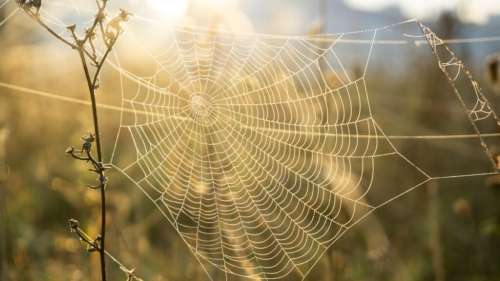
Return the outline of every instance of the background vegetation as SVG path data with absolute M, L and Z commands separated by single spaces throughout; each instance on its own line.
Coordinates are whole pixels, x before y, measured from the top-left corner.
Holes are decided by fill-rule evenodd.
M 76 217 L 90 233 L 97 233 L 96 222 L 99 201 L 98 194 L 84 187 L 91 180 L 84 164 L 70 160 L 63 152 L 68 144 L 77 143 L 80 137 L 91 128 L 90 107 L 31 96 L 2 88 L 0 92 L 0 280 L 99 280 L 97 255 L 89 255 L 70 232 L 66 219 Z M 307 280 L 454 280 L 481 281 L 500 280 L 500 189 L 494 176 L 442 181 L 421 188 L 377 211 L 375 215 L 383 229 L 379 229 L 367 222 L 356 227 L 337 242 L 311 273 Z M 147 280 L 208 280 L 206 276 L 177 235 L 143 195 L 121 177 L 111 173 L 108 212 L 110 250 L 128 264 L 136 267 L 140 276 Z M 389 57 L 375 66 L 381 68 L 370 77 L 371 92 L 380 122 L 392 129 L 391 134 L 425 134 L 468 131 L 466 121 L 456 109 L 455 102 L 431 57 L 424 58 L 417 53 L 397 60 L 405 60 L 396 78 L 393 68 L 389 67 L 396 59 Z M 25 17 L 0 27 L 0 80 L 76 98 L 86 99 L 85 85 L 81 78 L 79 62 L 71 50 L 55 44 Z M 401 150 L 415 161 L 438 173 L 448 170 L 471 172 L 479 170 L 477 143 L 405 140 L 396 142 Z M 484 76 L 486 57 L 500 47 L 496 44 L 486 46 L 478 44 L 452 46 L 480 78 Z M 445 38 L 462 37 L 463 26 L 451 15 L 445 15 L 433 25 L 440 36 Z M 112 132 L 117 113 L 102 110 L 104 132 Z M 117 95 L 119 86 L 110 71 L 103 92 L 107 95 Z M 126 280 L 123 275 L 113 264 L 108 264 L 112 280 Z M 496 106 L 498 99 L 488 81 L 481 81 L 490 98 Z M 392 182 L 396 186 L 412 181 L 402 174 Z M 109 150 L 114 136 L 109 133 L 104 150 Z M 380 255 L 369 255 L 369 251 L 379 251 Z M 434 161 L 437 154 L 443 161 Z

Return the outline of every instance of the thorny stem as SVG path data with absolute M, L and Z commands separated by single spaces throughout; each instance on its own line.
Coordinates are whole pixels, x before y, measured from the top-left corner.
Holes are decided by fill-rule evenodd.
M 105 255 L 110 256 L 115 263 L 119 264 L 121 269 L 127 273 L 127 280 L 140 280 L 133 274 L 133 270 L 129 270 L 108 253 L 105 249 L 106 227 L 106 195 L 105 191 L 107 183 L 107 179 L 105 175 L 106 168 L 103 163 L 101 141 L 100 136 L 96 97 L 96 91 L 99 86 L 99 76 L 104 65 L 117 40 L 121 30 L 119 24 L 127 19 L 130 14 L 122 9 L 119 16 L 112 20 L 108 23 L 115 33 L 111 35 L 107 33 L 109 26 L 105 30 L 103 22 L 105 19 L 105 12 L 108 0 L 96 0 L 98 11 L 91 26 L 85 31 L 85 35 L 81 40 L 76 34 L 76 25 L 67 27 L 71 33 L 74 43 L 64 38 L 48 26 L 41 18 L 39 12 L 41 5 L 37 6 L 32 2 L 19 2 L 24 11 L 53 36 L 60 41 L 78 52 L 79 56 L 84 72 L 91 102 L 94 134 L 89 136 L 85 141 L 81 150 L 76 151 L 71 146 L 66 152 L 76 159 L 88 162 L 90 162 L 93 167 L 92 171 L 98 175 L 98 186 L 88 186 L 93 189 L 99 189 L 100 193 L 100 200 L 101 222 L 100 233 L 97 238 L 92 240 L 89 236 L 80 229 L 76 220 L 70 219 L 71 229 L 79 236 L 80 240 L 86 243 L 91 251 L 98 251 L 100 256 L 101 277 L 102 281 L 106 281 L 106 276 Z M 107 50 L 99 60 L 92 40 L 98 27 Z M 95 140 L 96 145 L 97 159 L 94 159 L 91 153 L 92 142 Z M 96 68 L 93 77 L 91 74 L 87 59 L 91 61 L 92 65 Z M 85 47 L 87 43 L 90 45 L 90 51 Z

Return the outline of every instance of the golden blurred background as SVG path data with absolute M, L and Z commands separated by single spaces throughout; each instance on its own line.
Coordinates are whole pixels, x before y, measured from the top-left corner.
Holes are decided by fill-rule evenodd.
M 79 143 L 81 137 L 93 128 L 89 105 L 59 99 L 63 96 L 86 102 L 88 96 L 77 54 L 55 40 L 21 11 L 16 12 L 14 1 L 1 5 L 0 20 L 10 18 L 0 25 L 0 280 L 100 280 L 98 255 L 89 254 L 69 230 L 67 219 L 77 218 L 85 230 L 92 234 L 98 233 L 99 195 L 85 186 L 94 180 L 85 165 L 67 157 L 64 152 L 68 145 Z M 381 208 L 346 234 L 330 248 L 305 280 L 446 280 L 489 281 L 500 280 L 500 184 L 495 176 L 441 180 L 425 185 Z M 441 38 L 470 38 L 499 36 L 500 12 L 499 3 L 484 1 L 472 5 L 466 1 L 432 1 L 435 5 L 420 4 L 413 0 L 414 6 L 393 1 L 373 1 L 373 5 L 357 1 L 320 1 L 140 0 L 111 1 L 111 11 L 123 6 L 135 15 L 127 26 L 129 34 L 117 47 L 116 56 L 139 76 L 147 76 L 151 69 L 129 37 L 153 50 L 160 50 L 165 39 L 162 26 L 181 25 L 212 27 L 243 34 L 252 32 L 315 36 L 319 33 L 331 33 L 382 26 L 416 16 L 427 21 Z M 376 50 L 366 79 L 375 114 L 389 136 L 467 134 L 471 132 L 464 114 L 439 70 L 430 50 L 411 44 L 384 46 Z M 175 231 L 144 195 L 119 173 L 110 172 L 110 187 L 108 191 L 108 249 L 145 280 L 210 280 Z M 479 173 L 487 170 L 487 161 L 477 140 L 433 140 L 400 138 L 393 142 L 412 161 L 437 175 Z M 498 106 L 499 64 L 496 52 L 500 50 L 500 40 L 450 45 L 471 69 L 494 107 Z M 64 23 L 87 23 L 95 8 L 93 0 L 47 1 L 52 16 Z M 384 197 L 386 193 L 399 193 L 416 181 L 411 174 L 394 163 L 380 168 L 387 189 L 379 189 L 372 199 Z M 120 74 L 108 65 L 104 71 L 98 98 L 104 104 L 120 106 Z M 119 124 L 119 112 L 108 108 L 100 108 L 105 153 L 110 157 Z M 111 280 L 127 280 L 125 276 L 115 264 L 107 263 Z M 345 68 L 354 73 L 364 66 L 353 57 Z M 369 45 L 358 46 L 345 46 L 345 53 L 369 50 Z M 214 275 L 214 280 L 223 280 L 223 275 Z M 491 144 L 498 143 L 498 138 L 491 138 Z

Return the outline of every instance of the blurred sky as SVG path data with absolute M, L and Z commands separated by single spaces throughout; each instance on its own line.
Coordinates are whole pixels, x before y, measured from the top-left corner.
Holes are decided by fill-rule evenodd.
M 500 0 L 345 0 L 346 3 L 352 7 L 363 10 L 372 11 L 376 11 L 393 6 L 399 7 L 402 13 L 410 17 L 416 17 L 422 19 L 426 19 L 438 16 L 442 11 L 452 11 L 456 12 L 460 19 L 465 22 L 480 24 L 484 24 L 488 22 L 491 16 L 500 15 Z
M 500 15 L 500 0 L 311 0 L 307 1 L 293 0 L 188 0 L 145 0 L 150 11 L 146 13 L 162 19 L 177 20 L 187 13 L 203 17 L 215 13 L 225 20 L 229 20 L 231 28 L 238 28 L 240 24 L 247 30 L 250 25 L 255 27 L 258 31 L 287 33 L 308 32 L 303 26 L 320 17 L 322 2 L 327 3 L 327 9 L 324 14 L 339 26 L 343 26 L 338 21 L 343 21 L 346 14 L 350 16 L 357 15 L 357 21 L 364 22 L 363 15 L 378 15 L 393 22 L 411 18 L 431 21 L 435 19 L 443 12 L 452 12 L 464 23 L 482 25 L 488 24 L 493 17 Z M 129 0 L 133 3 L 136 3 L 144 8 L 144 0 Z M 349 22 L 355 22 L 351 16 Z M 373 24 L 378 24 L 377 19 Z M 267 30 L 262 30 L 263 25 Z

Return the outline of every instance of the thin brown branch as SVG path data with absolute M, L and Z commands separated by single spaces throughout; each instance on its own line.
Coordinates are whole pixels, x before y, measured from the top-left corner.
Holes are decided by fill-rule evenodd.
M 91 26 L 87 31 L 85 37 L 81 40 L 84 45 L 90 38 L 94 32 L 99 23 L 103 21 L 105 17 L 105 11 L 107 4 L 107 0 L 102 0 L 102 5 L 99 4 L 99 1 L 96 1 L 97 7 L 98 7 L 98 11 Z
M 71 42 L 60 35 L 47 25 L 41 18 L 39 14 L 34 12 L 28 8 L 24 7 L 22 7 L 23 9 L 26 13 L 28 15 L 51 35 L 64 44 L 72 48 L 73 49 L 77 49 L 78 47 L 76 43 L 71 43 Z M 84 49 L 84 52 L 86 56 L 90 59 L 96 64 L 98 64 L 96 60 L 88 50 Z
M 41 26 L 53 36 L 60 41 L 73 49 L 76 49 L 76 45 L 72 43 L 66 39 L 61 36 L 52 29 L 40 18 L 39 14 L 34 13 L 34 12 L 26 8 L 24 8 L 25 12 L 31 17 Z
M 92 108 L 92 112 L 94 127 L 94 132 L 96 144 L 97 158 L 97 163 L 102 163 L 102 155 L 100 138 L 99 123 L 97 109 L 97 104 L 95 94 L 96 85 L 93 82 L 87 64 L 86 58 L 81 44 L 78 49 L 78 51 L 82 65 L 84 70 L 85 76 L 87 82 Z M 98 188 L 100 191 L 101 211 L 100 244 L 99 253 L 100 257 L 101 271 L 102 281 L 106 281 L 105 256 L 105 249 L 106 227 L 106 203 L 105 188 L 106 184 L 105 177 L 103 169 L 99 169 L 97 172 L 99 175 L 99 184 Z
M 97 65 L 97 68 L 93 78 L 92 83 L 95 86 L 99 85 L 98 84 L 98 78 L 103 66 L 107 59 L 107 58 L 112 50 L 113 47 L 117 40 L 116 39 L 111 40 L 101 60 Z

